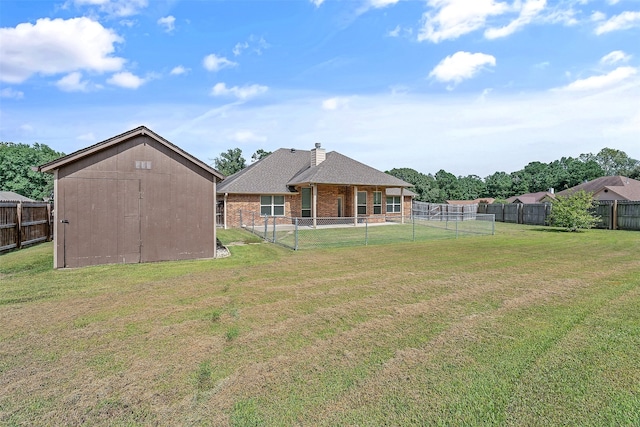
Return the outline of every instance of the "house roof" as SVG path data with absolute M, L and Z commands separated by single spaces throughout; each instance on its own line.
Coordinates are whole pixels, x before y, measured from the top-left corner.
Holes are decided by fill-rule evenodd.
M 556 194 L 546 191 L 541 192 L 529 193 L 517 196 L 514 196 L 507 199 L 507 203 L 520 203 L 527 204 L 538 203 L 542 203 L 545 199 L 550 200 L 555 199 Z
M 316 166 L 311 167 L 311 151 L 292 149 L 279 149 L 261 160 L 238 172 L 226 178 L 217 188 L 218 193 L 257 194 L 283 194 L 295 192 L 293 186 L 307 184 L 320 184 L 395 187 L 411 187 L 411 184 L 333 151 L 326 154 L 326 159 Z
M 0 201 L 13 201 L 30 202 L 34 202 L 35 200 L 29 198 L 21 195 L 12 191 L 0 191 Z
M 39 166 L 37 170 L 43 172 L 51 172 L 54 170 L 93 154 L 135 137 L 140 136 L 148 136 L 184 158 L 220 179 L 224 178 L 223 174 L 180 148 L 144 126 L 133 129 L 93 145 Z
M 578 185 L 558 193 L 556 194 L 563 196 L 568 196 L 578 191 L 582 190 L 589 193 L 597 194 L 604 191 L 610 191 L 618 195 L 620 200 L 626 200 L 635 201 L 640 200 L 640 181 L 630 178 L 622 176 L 605 176 Z

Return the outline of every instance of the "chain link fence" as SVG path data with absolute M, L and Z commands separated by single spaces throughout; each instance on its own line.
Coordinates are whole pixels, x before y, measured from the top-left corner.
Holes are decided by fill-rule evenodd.
M 384 216 L 325 218 L 301 218 L 262 216 L 254 212 L 242 211 L 240 215 L 242 227 L 267 241 L 285 246 L 295 250 L 311 249 L 315 248 L 385 244 L 397 242 L 406 242 L 458 238 L 469 235 L 493 235 L 495 231 L 495 216 L 488 214 L 476 214 L 473 219 L 465 219 L 458 214 L 431 216 Z

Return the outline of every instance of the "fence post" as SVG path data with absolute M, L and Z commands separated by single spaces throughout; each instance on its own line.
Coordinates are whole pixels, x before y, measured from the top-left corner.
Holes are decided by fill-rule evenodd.
M 48 201 L 47 204 L 47 214 L 46 212 L 47 218 L 47 241 L 52 241 L 53 239 L 53 232 L 51 212 L 51 205 Z
M 16 209 L 17 228 L 16 232 L 17 244 L 16 248 L 21 250 L 22 238 L 22 219 L 23 207 L 22 202 L 18 202 Z
M 268 241 L 267 233 L 268 231 L 268 218 L 266 215 L 264 221 L 264 230 L 263 239 Z
M 298 219 L 296 216 L 295 220 L 295 224 L 294 239 L 294 250 L 298 250 Z
M 456 240 L 458 237 L 458 221 L 455 221 L 455 230 Z
M 415 217 L 412 217 L 412 241 L 415 241 Z
M 364 218 L 365 226 L 365 245 L 368 245 L 368 219 L 366 218 Z
M 618 228 L 618 207 L 617 200 L 614 200 L 612 207 L 611 214 L 611 222 L 610 220 L 612 230 L 617 230 Z
M 252 212 L 252 233 L 255 233 L 255 212 Z
M 276 221 L 277 219 L 274 215 L 273 220 L 273 225 L 272 238 L 273 243 L 276 243 Z

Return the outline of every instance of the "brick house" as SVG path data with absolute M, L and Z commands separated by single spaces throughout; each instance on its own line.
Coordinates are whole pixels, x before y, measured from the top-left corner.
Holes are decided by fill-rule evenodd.
M 283 222 L 289 221 L 293 218 L 309 218 L 315 220 L 321 218 L 352 218 L 356 223 L 359 218 L 367 217 L 371 220 L 384 221 L 384 215 L 406 216 L 411 214 L 411 201 L 414 194 L 407 189 L 411 184 L 356 161 L 335 151 L 327 152 L 317 143 L 313 150 L 279 149 L 261 160 L 230 176 L 217 186 L 218 202 L 222 207 L 224 227 L 235 227 L 246 225 L 247 217 L 266 216 L 282 217 Z

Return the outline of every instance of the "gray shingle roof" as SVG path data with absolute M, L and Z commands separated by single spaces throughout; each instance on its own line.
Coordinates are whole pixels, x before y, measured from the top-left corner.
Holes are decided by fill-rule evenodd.
M 621 196 L 621 198 L 628 200 L 640 200 L 640 181 L 622 176 L 605 176 L 578 185 L 558 193 L 557 194 L 561 196 L 568 196 L 578 191 L 583 190 L 589 193 L 597 193 L 605 189 L 605 188 Z
M 0 201 L 14 201 L 33 202 L 34 200 L 27 197 L 21 195 L 12 191 L 0 191 Z
M 263 159 L 228 177 L 218 185 L 218 193 L 253 194 L 278 194 L 289 193 L 293 191 L 292 186 L 312 183 L 319 184 L 347 185 L 393 187 L 412 187 L 409 183 L 361 163 L 334 151 L 327 153 L 325 160 L 317 166 L 311 167 L 311 151 L 304 150 L 279 149 Z

